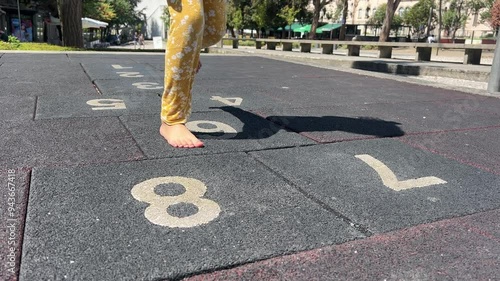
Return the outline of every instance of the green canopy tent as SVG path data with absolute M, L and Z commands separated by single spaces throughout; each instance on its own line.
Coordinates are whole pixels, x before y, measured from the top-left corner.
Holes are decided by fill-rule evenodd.
M 341 27 L 343 25 L 341 24 L 327 24 L 318 28 L 317 27 L 316 33 L 318 33 L 329 32 L 333 30 Z
M 303 24 L 299 23 L 293 23 L 292 25 L 288 25 L 283 28 L 281 27 L 276 30 L 281 31 L 285 30 L 283 31 L 290 33 L 289 36 L 292 36 L 294 31 L 294 29 L 296 29 L 304 26 Z
M 302 33 L 306 32 L 310 32 L 311 28 L 311 24 L 309 24 L 307 25 L 298 27 L 294 29 L 293 28 L 293 32 Z
M 292 23 L 294 24 L 285 26 L 284 30 L 286 31 L 293 30 L 300 27 L 304 26 L 303 24 L 299 23 Z M 284 29 L 281 27 L 276 30 L 281 31 Z
M 316 30 L 317 35 L 318 34 L 322 34 L 328 32 L 329 34 L 330 39 L 333 39 L 333 36 L 334 30 L 341 28 L 342 24 L 337 23 L 335 24 L 328 24 L 321 27 Z

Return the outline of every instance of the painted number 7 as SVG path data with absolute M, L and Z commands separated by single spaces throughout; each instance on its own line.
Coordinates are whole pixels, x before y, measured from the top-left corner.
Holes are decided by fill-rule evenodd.
M 424 177 L 412 179 L 407 180 L 399 181 L 396 176 L 389 167 L 388 167 L 383 163 L 370 155 L 364 154 L 366 155 L 356 155 L 355 157 L 363 161 L 377 172 L 381 179 L 384 185 L 396 191 L 400 191 L 408 189 L 443 184 L 448 183 L 440 178 L 434 177 Z

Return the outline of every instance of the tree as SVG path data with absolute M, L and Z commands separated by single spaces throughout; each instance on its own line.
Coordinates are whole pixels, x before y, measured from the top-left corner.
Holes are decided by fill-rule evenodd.
M 385 17 L 379 39 L 380 42 L 385 42 L 388 40 L 391 28 L 394 15 L 398 7 L 401 0 L 387 0 L 386 14 Z
M 486 8 L 480 14 L 481 22 L 489 24 L 491 27 L 491 20 L 492 16 L 491 11 L 495 0 L 478 0 L 482 2 L 483 6 L 482 8 Z
M 423 34 L 424 29 L 429 31 L 434 29 L 436 20 L 435 21 L 436 16 L 434 12 L 432 12 L 431 17 L 431 26 L 429 26 L 429 20 L 430 10 L 434 10 L 435 4 L 433 0 L 421 0 L 414 5 L 403 15 L 403 19 L 404 23 L 412 27 L 414 33 Z
M 342 25 L 340 30 L 339 39 L 341 40 L 345 40 L 346 29 L 346 25 L 348 12 L 348 0 L 341 0 L 343 1 L 342 20 Z
M 280 17 L 285 21 L 287 25 L 291 26 L 296 18 L 296 17 L 300 10 L 294 6 L 292 5 L 287 5 L 281 9 L 278 15 L 278 17 Z M 291 38 L 291 33 L 293 32 L 289 32 L 289 38 Z
M 497 34 L 500 27 L 500 0 L 496 0 L 493 5 L 491 11 L 491 25 L 492 27 L 495 31 Z
M 240 8 L 241 7 L 236 6 L 233 0 L 228 3 L 227 10 L 227 27 L 230 29 L 232 37 L 237 37 L 234 31 L 234 29 L 239 30 L 242 28 L 243 24 L 243 14 Z
M 62 33 L 62 37 L 63 45 L 66 46 L 79 48 L 83 48 L 83 41 L 82 20 L 81 20 L 83 13 L 83 4 L 81 0 L 57 0 L 59 14 L 61 23 Z
M 312 3 L 314 7 L 313 10 L 313 17 L 310 34 L 310 39 L 314 39 L 319 22 L 320 14 L 324 7 L 329 4 L 333 2 L 335 0 L 313 0 Z
M 368 23 L 369 24 L 375 25 L 378 27 L 382 26 L 385 19 L 386 12 L 386 8 L 387 4 L 384 3 L 379 6 L 374 14 L 369 18 Z M 400 16 L 396 14 L 393 18 L 391 29 L 402 24 L 404 19 Z
M 456 34 L 456 32 L 459 28 L 463 27 L 467 20 L 468 16 L 465 0 L 451 0 L 449 9 L 443 14 L 443 24 L 448 36 L 449 36 L 451 32 L 451 38 L 454 39 Z
M 335 6 L 336 8 L 332 15 L 332 17 L 336 22 L 337 20 L 342 21 L 341 16 L 344 9 L 344 0 L 335 0 Z
M 102 21 L 107 22 L 115 18 L 116 14 L 114 9 L 109 1 L 101 0 L 83 0 L 83 16 L 88 17 L 98 20 Z

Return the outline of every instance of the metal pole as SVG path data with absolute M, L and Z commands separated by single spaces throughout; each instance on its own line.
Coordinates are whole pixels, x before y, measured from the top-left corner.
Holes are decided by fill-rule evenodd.
M 490 75 L 488 86 L 488 92 L 491 93 L 495 93 L 500 92 L 500 50 L 499 46 L 500 38 L 500 33 L 498 33 L 497 36 L 497 42 L 494 54 L 494 57 L 491 70 Z
M 21 24 L 22 26 L 21 21 L 20 5 L 20 1 L 18 0 L 17 0 L 18 13 L 18 17 L 19 23 L 18 21 L 19 27 L 18 25 L 19 31 L 19 40 L 22 41 Z M 15 37 L 15 34 L 14 35 Z

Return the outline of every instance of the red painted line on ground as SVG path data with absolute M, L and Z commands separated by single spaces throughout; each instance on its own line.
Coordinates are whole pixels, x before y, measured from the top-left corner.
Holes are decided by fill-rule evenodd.
M 444 157 L 458 162 L 464 164 L 480 169 L 481 169 L 496 175 L 500 175 L 500 172 L 498 172 L 480 164 L 474 162 L 461 159 L 454 156 L 452 156 L 447 153 L 437 150 L 429 148 L 416 144 L 412 143 L 407 140 L 404 140 L 404 138 L 399 138 L 399 141 L 406 144 L 419 149 L 431 152 L 432 153 L 440 155 Z

